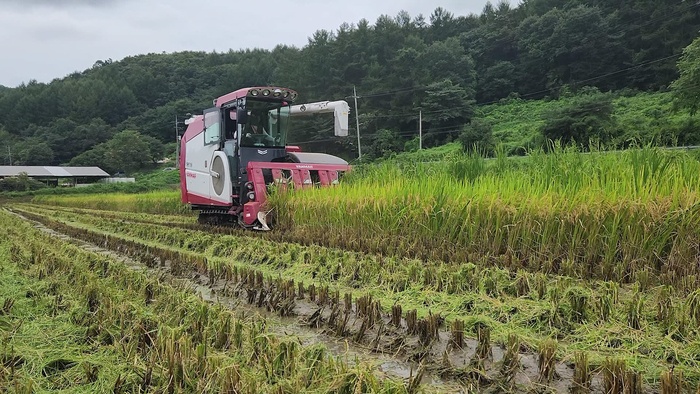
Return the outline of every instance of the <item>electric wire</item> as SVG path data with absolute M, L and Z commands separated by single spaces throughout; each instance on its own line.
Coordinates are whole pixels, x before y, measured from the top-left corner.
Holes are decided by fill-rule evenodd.
M 463 130 L 463 127 L 445 126 L 446 127 L 434 128 L 427 128 L 422 130 L 424 135 L 428 133 L 431 135 L 440 135 L 450 133 L 458 132 Z M 308 144 L 326 142 L 341 142 L 341 140 L 337 138 L 329 138 L 325 139 L 294 142 L 294 144 Z M 410 130 L 406 131 L 400 131 L 394 134 L 403 137 L 412 136 L 416 136 L 419 130 Z M 675 89 L 674 91 L 685 91 L 700 88 L 700 83 L 682 88 Z M 372 137 L 377 135 L 380 133 L 375 132 L 373 133 L 368 133 L 362 134 L 362 137 Z M 480 103 L 476 105 L 487 105 L 497 103 L 500 101 L 496 101 L 494 102 Z M 410 115 L 415 116 L 412 112 Z
M 672 18 L 679 14 L 682 14 L 694 8 L 700 7 L 700 2 L 696 2 L 683 9 L 677 10 L 658 18 L 650 20 L 640 25 L 631 26 L 608 33 L 610 35 L 615 35 L 628 32 L 635 29 L 644 27 L 654 23 Z M 418 86 L 420 87 L 405 88 L 382 92 L 375 92 L 363 95 L 358 95 L 358 98 L 365 98 L 380 97 L 399 93 L 422 90 L 424 90 L 429 86 Z M 501 42 L 496 45 L 489 46 L 483 49 L 483 51 L 494 49 L 505 44 L 515 42 L 520 40 L 520 38 L 513 39 Z M 676 6 L 686 1 L 680 1 L 672 6 Z M 345 99 L 354 97 L 352 96 L 346 96 Z M 630 24 L 627 22 L 623 24 Z

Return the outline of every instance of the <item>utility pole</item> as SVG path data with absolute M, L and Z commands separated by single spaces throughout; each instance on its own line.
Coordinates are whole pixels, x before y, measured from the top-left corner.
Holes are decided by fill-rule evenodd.
M 420 110 L 419 113 L 419 150 L 422 150 L 422 110 Z
M 361 147 L 360 138 L 359 119 L 358 108 L 357 99 L 356 88 L 357 87 L 353 86 L 353 95 L 355 107 L 356 127 L 357 134 L 358 150 L 358 159 L 361 159 Z
M 12 166 L 12 155 L 10 146 L 8 144 L 7 149 L 8 147 L 8 154 L 9 158 L 10 166 Z
M 176 114 L 175 118 L 175 122 L 176 142 L 176 168 L 179 169 L 179 151 L 180 147 L 178 122 L 178 118 Z

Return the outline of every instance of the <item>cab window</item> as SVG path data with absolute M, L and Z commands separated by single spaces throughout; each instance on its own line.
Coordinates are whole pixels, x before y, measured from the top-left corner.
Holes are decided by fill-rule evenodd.
M 284 147 L 286 143 L 287 132 L 289 125 L 289 107 L 279 103 L 248 99 L 246 103 L 246 108 L 248 112 L 247 121 L 243 128 L 241 140 L 241 145 L 251 147 Z
M 214 109 L 208 112 L 205 112 L 204 117 L 204 141 L 205 145 L 209 144 L 218 143 L 220 140 L 220 134 L 221 130 L 220 123 L 220 118 L 218 109 Z

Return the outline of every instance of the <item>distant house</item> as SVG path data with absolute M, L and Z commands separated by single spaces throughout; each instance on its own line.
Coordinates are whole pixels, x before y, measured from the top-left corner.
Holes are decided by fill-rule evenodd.
M 96 182 L 102 179 L 109 178 L 110 175 L 99 167 L 70 167 L 48 166 L 0 166 L 0 179 L 4 178 L 17 176 L 25 172 L 29 177 L 45 183 L 57 185 L 61 183 L 67 183 L 71 185 L 87 184 Z

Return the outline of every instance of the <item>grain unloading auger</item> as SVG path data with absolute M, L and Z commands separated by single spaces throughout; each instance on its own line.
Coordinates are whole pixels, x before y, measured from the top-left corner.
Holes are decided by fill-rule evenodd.
M 275 184 L 282 188 L 292 187 L 301 189 L 317 186 L 332 186 L 338 183 L 340 173 L 347 171 L 351 168 L 345 160 L 328 154 L 302 152 L 299 147 L 286 145 L 291 117 L 321 113 L 333 113 L 335 118 L 335 136 L 347 136 L 349 106 L 345 101 L 321 102 L 291 106 L 298 94 L 290 89 L 269 87 L 243 88 L 214 100 L 214 107 L 185 121 L 188 126 L 181 140 L 180 170 L 182 201 L 199 211 L 199 223 L 216 224 L 237 223 L 246 228 L 270 230 L 264 206 L 269 186 Z

